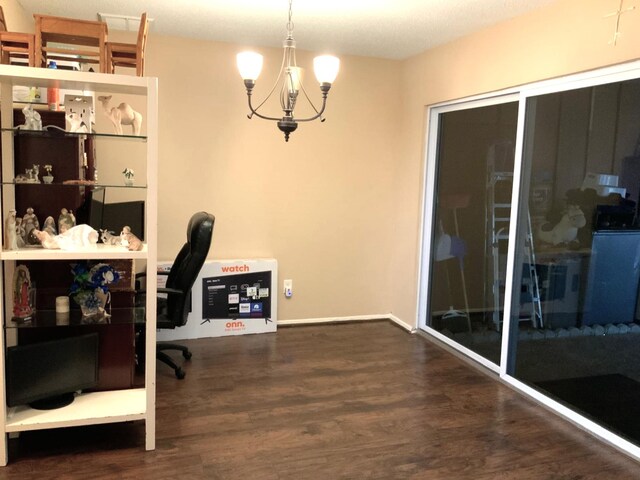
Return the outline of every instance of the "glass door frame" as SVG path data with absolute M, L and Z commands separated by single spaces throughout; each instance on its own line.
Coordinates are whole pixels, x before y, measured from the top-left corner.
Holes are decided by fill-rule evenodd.
M 552 399 L 509 374 L 508 365 L 515 357 L 515 336 L 511 334 L 514 267 L 518 237 L 519 215 L 521 208 L 521 192 L 525 179 L 523 174 L 524 142 L 526 131 L 525 119 L 527 114 L 526 104 L 529 99 L 541 95 L 566 91 L 640 78 L 640 60 L 634 61 L 533 83 L 514 88 L 431 105 L 426 108 L 425 154 L 423 168 L 423 187 L 419 253 L 417 313 L 417 327 L 421 331 L 497 374 L 498 379 L 600 439 L 640 461 L 640 447 L 617 435 L 566 406 Z M 431 272 L 433 265 L 432 255 L 436 201 L 438 139 L 440 131 L 440 115 L 449 112 L 498 104 L 519 101 L 514 164 L 514 170 L 507 261 L 500 365 L 495 364 L 427 325 L 427 318 L 430 311 L 429 301 Z
M 418 306 L 418 328 L 464 354 L 493 372 L 499 373 L 499 366 L 471 350 L 461 345 L 428 325 L 427 320 L 430 310 L 430 301 L 431 273 L 433 266 L 431 255 L 433 244 L 437 189 L 438 153 L 438 140 L 441 123 L 441 115 L 446 113 L 516 102 L 520 101 L 516 90 L 510 90 L 496 93 L 475 96 L 455 101 L 438 104 L 427 107 L 427 114 L 426 155 L 424 165 L 424 181 L 421 222 L 421 240 L 419 273 Z

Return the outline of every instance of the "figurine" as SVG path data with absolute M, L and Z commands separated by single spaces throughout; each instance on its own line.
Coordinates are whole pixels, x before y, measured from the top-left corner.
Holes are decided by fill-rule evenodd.
M 22 218 L 20 217 L 16 217 L 16 223 L 15 227 L 16 233 L 16 237 L 18 248 L 23 248 L 26 244 L 26 232 L 23 225 L 22 224 Z
M 25 169 L 25 174 L 21 174 L 17 175 L 14 179 L 15 183 L 41 183 L 38 177 L 39 173 L 39 165 L 34 164 L 32 169 Z
M 43 224 L 43 230 L 53 236 L 57 235 L 58 233 L 56 229 L 55 221 L 53 217 L 52 216 L 48 216 L 45 220 Z
M 124 226 L 122 231 L 120 235 L 121 243 L 122 246 L 126 246 L 130 251 L 139 251 L 143 249 L 143 242 L 131 232 L 130 226 Z
M 34 164 L 31 170 L 32 180 L 34 181 L 31 183 L 40 183 L 40 181 L 38 177 L 39 175 L 40 165 L 38 164 Z
M 115 235 L 114 232 L 106 230 L 107 229 L 100 229 L 100 238 L 103 244 L 108 245 L 121 245 L 121 239 L 120 237 Z
M 98 99 L 101 102 L 105 115 L 110 119 L 114 126 L 116 134 L 121 135 L 123 134 L 122 125 L 132 125 L 133 135 L 137 136 L 140 135 L 142 120 L 142 115 L 138 112 L 134 111 L 132 107 L 125 103 L 121 103 L 117 108 L 115 107 L 110 108 L 109 106 L 112 96 L 99 96 Z
M 33 230 L 34 234 L 38 239 L 44 248 L 49 249 L 56 249 L 71 250 L 95 246 L 99 237 L 98 232 L 88 225 L 84 224 L 80 224 L 69 229 L 59 235 L 51 236 L 47 231 Z
M 42 178 L 45 184 L 52 184 L 54 178 L 52 175 L 52 165 L 48 164 L 44 165 L 44 167 L 46 174 L 45 176 L 44 174 Z
M 25 265 L 17 266 L 14 274 L 13 289 L 13 313 L 15 317 L 24 319 L 30 317 L 33 312 L 33 304 L 31 298 L 31 283 L 29 271 Z
M 23 227 L 25 230 L 25 240 L 29 241 L 28 240 L 30 231 L 33 229 L 39 229 L 40 227 L 39 221 L 37 217 L 34 212 L 34 209 L 31 207 L 27 208 L 27 213 L 23 217 Z
M 134 177 L 135 173 L 133 169 L 127 168 L 125 168 L 122 173 L 124 177 L 124 181 L 125 185 L 129 186 L 133 185 L 134 181 Z
M 11 209 L 5 221 L 5 250 L 17 250 L 18 248 L 16 225 L 16 210 Z
M 75 217 L 71 211 L 66 209 L 67 208 L 62 208 L 61 213 L 59 217 L 58 224 L 59 233 L 62 234 L 69 229 L 76 225 L 76 221 Z
M 70 126 L 68 131 L 74 133 L 88 133 L 89 129 L 87 125 L 77 113 L 69 113 L 65 115 L 66 120 L 68 121 Z
M 33 105 L 30 104 L 24 107 L 22 111 L 25 117 L 25 123 L 19 126 L 18 129 L 33 130 L 42 130 L 42 123 L 41 116 L 38 112 L 33 109 Z

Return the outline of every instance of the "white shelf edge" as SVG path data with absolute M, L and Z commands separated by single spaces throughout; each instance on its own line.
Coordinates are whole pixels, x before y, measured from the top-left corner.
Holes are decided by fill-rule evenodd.
M 98 91 L 105 91 L 122 94 L 135 94 L 142 95 L 146 94 L 149 83 L 153 78 L 90 72 L 83 72 L 58 69 L 58 70 L 42 68 L 6 65 L 0 65 L 0 82 L 9 82 L 13 85 L 23 85 L 43 87 L 54 86 L 59 88 Z
M 49 249 L 39 248 L 24 248 L 17 250 L 3 250 L 0 254 L 0 260 L 60 260 L 83 259 L 143 259 L 147 258 L 147 247 L 146 243 L 141 251 L 130 251 L 125 247 L 100 244 L 95 245 L 97 246 L 84 249 L 72 250 Z
M 5 432 L 14 432 L 87 425 L 142 420 L 146 418 L 146 395 L 144 387 L 137 389 L 97 392 L 92 392 L 75 396 L 74 402 L 65 407 L 52 410 L 36 410 L 26 406 L 21 406 L 8 409 Z

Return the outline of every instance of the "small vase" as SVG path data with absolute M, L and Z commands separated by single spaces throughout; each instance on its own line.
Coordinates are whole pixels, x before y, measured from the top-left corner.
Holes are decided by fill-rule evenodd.
M 132 186 L 134 182 L 133 178 L 126 178 L 125 176 L 124 180 L 124 184 L 127 186 Z
M 99 306 L 81 304 L 80 306 L 83 317 L 89 317 L 96 316 L 99 312 Z
M 42 178 L 45 184 L 51 184 L 53 181 L 54 177 L 51 175 L 44 175 Z
M 76 303 L 80 306 L 83 317 L 89 317 L 96 316 L 100 310 L 101 302 L 96 293 L 97 292 L 93 292 L 86 291 L 75 297 Z

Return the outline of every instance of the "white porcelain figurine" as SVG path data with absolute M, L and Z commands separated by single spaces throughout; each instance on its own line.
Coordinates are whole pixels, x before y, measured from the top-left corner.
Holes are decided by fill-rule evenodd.
M 10 210 L 8 215 L 5 221 L 5 250 L 17 250 L 18 248 L 16 226 L 16 210 Z
M 59 233 L 61 234 L 68 230 L 76 225 L 76 221 L 75 217 L 72 212 L 66 209 L 67 208 L 62 208 L 58 221 L 58 225 Z
M 65 117 L 69 123 L 70 126 L 68 131 L 74 133 L 88 133 L 89 129 L 87 125 L 77 113 L 66 113 Z
M 25 123 L 19 126 L 18 129 L 33 130 L 42 130 L 42 123 L 41 116 L 38 112 L 33 109 L 33 105 L 30 104 L 24 107 L 22 111 L 25 117 Z
M 143 249 L 143 242 L 136 236 L 131 232 L 131 228 L 128 226 L 124 226 L 122 231 L 120 235 L 121 243 L 122 245 L 127 247 L 130 251 L 139 251 Z
M 120 237 L 115 235 L 114 232 L 106 230 L 107 229 L 100 229 L 100 238 L 103 244 L 108 245 L 121 245 L 121 241 Z
M 142 120 L 142 115 L 136 111 L 129 105 L 125 103 L 121 103 L 117 108 L 109 106 L 112 96 L 99 96 L 98 99 L 101 103 L 105 114 L 111 121 L 114 126 L 115 133 L 119 135 L 123 135 L 122 125 L 131 125 L 133 134 L 136 136 L 140 135 Z
M 34 233 L 45 249 L 56 249 L 71 250 L 90 247 L 96 245 L 99 236 L 97 231 L 88 225 L 84 224 L 80 224 L 69 229 L 61 234 L 53 236 L 46 231 L 34 230 Z

